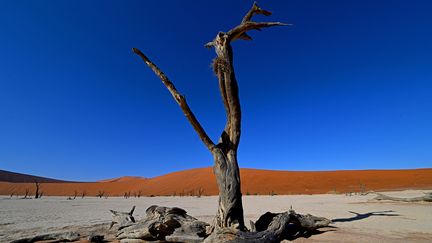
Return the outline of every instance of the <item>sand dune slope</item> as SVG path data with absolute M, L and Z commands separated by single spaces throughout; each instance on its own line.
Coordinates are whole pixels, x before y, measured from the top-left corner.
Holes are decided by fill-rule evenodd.
M 358 192 L 362 190 L 382 190 L 421 189 L 432 189 L 432 169 L 394 170 L 331 171 L 321 172 L 298 172 L 249 169 L 241 169 L 242 189 L 243 194 L 259 195 L 280 194 L 314 194 L 331 193 Z M 176 172 L 153 178 L 131 177 L 124 177 L 96 182 L 67 183 L 41 183 L 41 190 L 44 195 L 70 196 L 76 193 L 79 197 L 83 192 L 88 196 L 94 196 L 101 192 L 108 196 L 122 196 L 129 191 L 132 197 L 135 194 L 148 195 L 195 195 L 199 194 L 208 195 L 214 195 L 218 193 L 215 176 L 213 175 L 212 168 L 201 168 Z M 31 195 L 34 191 L 33 183 L 0 182 L 0 195 L 23 195 L 26 189 L 30 190 Z

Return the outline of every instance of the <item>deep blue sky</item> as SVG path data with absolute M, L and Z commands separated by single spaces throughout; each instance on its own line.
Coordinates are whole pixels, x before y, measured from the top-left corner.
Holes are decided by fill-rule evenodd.
M 216 141 L 225 124 L 225 115 L 218 91 L 217 80 L 209 67 L 215 51 L 202 47 L 220 31 L 225 31 L 239 23 L 253 1 L 119 1 L 0 1 L 0 169 L 72 180 L 92 180 L 128 175 L 153 176 L 184 169 L 212 166 L 212 157 L 201 142 L 162 83 L 131 51 L 131 47 L 138 47 L 160 66 L 186 97 L 192 109 L 212 138 Z M 288 170 L 386 169 L 432 167 L 432 2 L 428 0 L 404 1 L 289 0 L 285 1 L 260 1 L 262 7 L 273 11 L 273 16 L 259 19 L 293 23 L 294 27 L 279 27 L 249 33 L 255 40 L 234 42 L 235 65 L 243 112 L 243 131 L 239 151 L 240 167 Z

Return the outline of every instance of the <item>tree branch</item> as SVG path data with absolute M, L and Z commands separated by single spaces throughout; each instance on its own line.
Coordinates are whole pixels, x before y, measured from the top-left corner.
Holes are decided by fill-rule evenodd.
M 269 11 L 264 10 L 259 7 L 255 1 L 252 7 L 244 17 L 241 23 L 249 22 L 254 15 L 258 14 L 262 14 L 266 16 L 270 16 L 272 13 Z
M 275 26 L 283 26 L 292 25 L 279 22 L 255 22 L 251 21 L 252 17 L 256 15 L 261 14 L 266 16 L 270 16 L 272 14 L 270 11 L 264 10 L 259 7 L 255 1 L 253 5 L 251 8 L 244 17 L 239 25 L 227 32 L 228 38 L 229 41 L 233 41 L 239 39 L 247 40 L 251 40 L 252 38 L 248 35 L 246 33 L 247 31 L 255 29 L 257 30 L 261 30 L 261 28 L 265 28 Z
M 146 56 L 137 48 L 132 48 L 133 52 L 142 58 L 142 59 L 153 71 L 161 80 L 162 82 L 167 88 L 173 97 L 180 107 L 186 117 L 202 141 L 211 152 L 215 146 L 214 144 L 205 131 L 191 110 L 186 101 L 185 97 L 178 92 L 174 85 L 162 71 Z
M 289 26 L 292 24 L 287 24 L 279 22 L 246 22 L 237 26 L 232 29 L 227 33 L 228 37 L 228 39 L 230 42 L 234 41 L 238 39 L 251 40 L 251 37 L 246 34 L 247 31 L 255 29 L 256 30 L 261 30 L 262 28 L 266 28 L 274 26 Z

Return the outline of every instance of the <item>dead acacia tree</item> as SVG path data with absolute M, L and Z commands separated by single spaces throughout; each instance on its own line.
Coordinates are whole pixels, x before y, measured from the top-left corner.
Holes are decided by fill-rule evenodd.
M 27 199 L 30 191 L 27 187 L 25 190 L 25 194 L 23 198 L 23 199 Z
M 217 181 L 219 192 L 219 207 L 212 227 L 209 232 L 221 229 L 231 229 L 237 232 L 243 232 L 247 231 L 244 221 L 239 167 L 237 160 L 237 150 L 239 145 L 241 132 L 241 110 L 238 86 L 234 70 L 233 61 L 233 51 L 231 43 L 237 40 L 249 40 L 253 39 L 247 33 L 248 31 L 261 29 L 275 26 L 282 26 L 289 25 L 279 22 L 255 22 L 251 20 L 253 16 L 261 14 L 267 16 L 271 15 L 271 12 L 261 9 L 255 2 L 252 7 L 243 18 L 239 25 L 226 32 L 219 32 L 214 39 L 206 44 L 205 47 L 210 48 L 214 48 L 217 56 L 213 61 L 213 68 L 219 82 L 219 88 L 226 114 L 226 123 L 224 128 L 217 143 L 213 142 L 197 119 L 187 103 L 185 97 L 179 93 L 174 85 L 166 75 L 161 71 L 159 67 L 137 48 L 133 48 L 133 52 L 142 58 L 145 63 L 159 78 L 171 94 L 198 135 L 201 140 L 211 153 L 214 160 L 214 171 Z M 276 220 L 289 220 L 293 221 L 294 213 L 288 213 L 281 217 L 275 217 Z M 243 235 L 236 235 L 241 239 L 245 239 Z M 314 221 L 312 220 L 309 222 L 312 227 Z M 297 222 L 301 222 L 303 220 L 296 218 Z M 221 241 L 221 237 L 214 240 Z M 280 226 L 285 223 L 279 222 Z M 276 227 L 274 223 L 271 227 Z
M 40 198 L 40 194 L 39 191 L 40 187 L 40 183 L 36 181 L 35 182 L 35 199 L 36 199 Z
M 96 195 L 97 197 L 101 198 L 105 196 L 105 191 L 101 190 L 100 189 Z

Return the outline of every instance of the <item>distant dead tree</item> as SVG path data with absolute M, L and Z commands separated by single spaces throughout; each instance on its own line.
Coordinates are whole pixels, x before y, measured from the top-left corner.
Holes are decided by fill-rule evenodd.
M 330 221 L 326 219 L 310 216 L 299 215 L 290 211 L 282 216 L 265 219 L 272 224 L 266 225 L 270 228 L 278 224 L 281 228 L 273 228 L 266 233 L 248 235 L 244 220 L 239 168 L 237 160 L 237 152 L 240 140 L 241 128 L 241 111 L 238 87 L 233 64 L 233 50 L 231 43 L 237 40 L 252 40 L 248 33 L 252 30 L 259 30 L 270 27 L 288 25 L 280 22 L 256 22 L 252 20 L 252 16 L 259 15 L 270 16 L 271 12 L 261 9 L 255 2 L 252 7 L 243 18 L 239 25 L 226 32 L 218 32 L 215 38 L 204 46 L 215 49 L 216 57 L 213 61 L 213 70 L 217 77 L 221 95 L 226 114 L 226 124 L 217 143 L 213 142 L 199 122 L 187 103 L 185 97 L 176 88 L 164 72 L 137 48 L 133 48 L 133 52 L 139 56 L 164 84 L 204 144 L 213 156 L 214 162 L 214 170 L 219 190 L 219 205 L 213 226 L 209 231 L 216 232 L 208 242 L 221 242 L 229 238 L 233 241 L 251 241 L 258 242 L 258 237 L 263 242 L 273 242 L 281 240 L 283 236 L 288 234 L 284 231 L 291 231 L 293 227 L 288 227 L 288 222 L 297 224 L 297 230 L 315 229 L 324 224 L 328 225 Z M 295 235 L 297 231 L 290 233 Z
M 200 187 L 196 190 L 197 194 L 196 196 L 198 197 L 198 198 L 202 196 L 204 192 L 204 189 L 201 187 Z
M 101 190 L 99 190 L 97 194 L 97 197 L 101 198 L 104 197 L 105 193 L 105 191 Z
M 138 190 L 138 191 L 136 195 L 137 198 L 140 198 L 142 194 L 142 190 Z
M 130 197 L 131 193 L 130 191 L 124 193 L 124 198 L 127 199 Z
M 35 182 L 35 199 L 41 198 L 40 197 L 39 191 L 40 187 L 40 183 L 36 181 Z
M 23 198 L 23 199 L 27 199 L 30 191 L 29 188 L 26 188 L 25 190 L 25 194 Z
M 15 191 L 12 191 L 10 194 L 10 198 L 11 198 L 15 195 Z
M 85 190 L 81 193 L 81 198 L 84 198 L 86 195 L 87 194 Z
M 360 183 L 359 186 L 360 190 L 359 194 L 362 195 L 366 195 L 367 194 L 366 191 L 366 185 L 364 183 Z
M 76 190 L 74 190 L 74 194 L 73 199 L 77 199 L 76 198 L 78 194 L 78 191 Z

